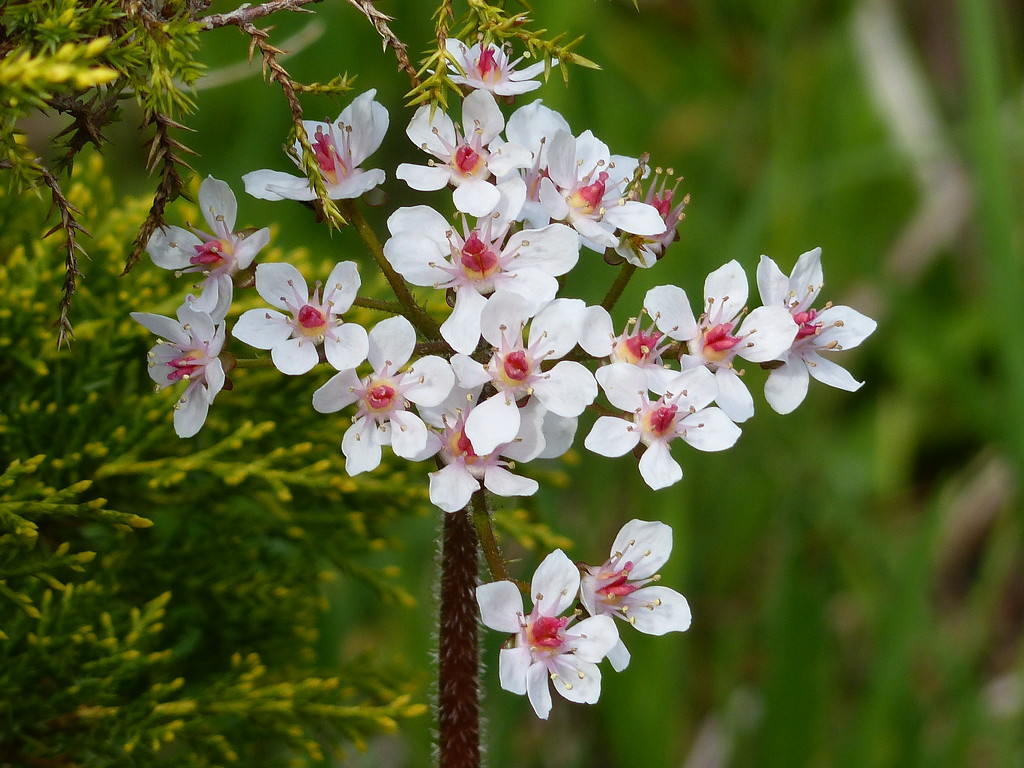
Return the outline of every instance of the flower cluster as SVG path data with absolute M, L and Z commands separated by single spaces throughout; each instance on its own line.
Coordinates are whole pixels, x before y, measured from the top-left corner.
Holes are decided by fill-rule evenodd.
M 350 417 L 340 444 L 350 476 L 378 468 L 386 445 L 401 460 L 435 460 L 428 477 L 430 501 L 445 513 L 458 513 L 481 488 L 496 496 L 530 496 L 539 486 L 520 466 L 567 452 L 587 411 L 597 412 L 582 445 L 603 457 L 636 456 L 642 479 L 655 490 L 677 483 L 684 475 L 671 450 L 679 441 L 704 452 L 731 448 L 755 408 L 743 364 L 768 370 L 764 399 L 779 413 L 790 413 L 805 399 L 810 378 L 851 392 L 861 385 L 828 355 L 862 343 L 876 323 L 848 306 L 816 305 L 823 284 L 820 248 L 801 255 L 789 276 L 764 255 L 756 271 L 761 304 L 750 309 L 747 275 L 735 260 L 707 274 L 697 310 L 681 286 L 656 285 L 623 323 L 611 315 L 622 285 L 597 306 L 561 293 L 564 278 L 582 260 L 622 263 L 622 278 L 657 264 L 674 240 L 684 205 L 661 172 L 650 175 L 645 160 L 615 154 L 588 130 L 575 134 L 564 117 L 536 100 L 505 115 L 496 100 L 532 91 L 542 63 L 517 71 L 505 48 L 448 40 L 452 79 L 468 88 L 458 120 L 427 105 L 416 110 L 405 131 L 427 163 L 400 163 L 394 175 L 419 192 L 450 190 L 435 206 L 419 203 L 390 213 L 384 245 L 366 239 L 390 281 L 441 291 L 452 310 L 438 325 L 401 288 L 396 302 L 362 301 L 363 306 L 393 310 L 369 329 L 352 320 L 366 265 L 343 260 L 311 288 L 295 265 L 254 262 L 270 232 L 235 233 L 236 201 L 226 183 L 210 178 L 200 186 L 199 201 L 213 234 L 171 227 L 152 236 L 147 248 L 156 265 L 202 276 L 200 297 L 189 295 L 173 319 L 144 313 L 131 316 L 163 339 L 150 354 L 150 374 L 159 387 L 187 381 L 173 420 L 181 437 L 195 435 L 226 380 L 220 357 L 230 339 L 268 352 L 276 369 L 294 377 L 326 365 L 336 373 L 311 394 L 316 412 Z M 552 707 L 548 681 L 568 700 L 593 703 L 600 693 L 599 661 L 621 670 L 630 662 L 614 618 L 650 635 L 688 628 L 689 606 L 678 592 L 653 584 L 671 549 L 671 530 L 663 523 L 634 520 L 621 529 L 604 564 L 574 566 L 560 549 L 547 556 L 533 577 L 531 611 L 526 614 L 516 583 L 504 580 L 481 585 L 477 592 L 483 624 L 513 636 L 499 658 L 502 687 L 526 695 L 543 719 Z M 382 142 L 390 117 L 371 89 L 355 98 L 335 122 L 304 124 L 330 198 L 357 198 L 385 182 L 385 171 L 360 167 Z M 249 194 L 266 200 L 314 200 L 317 194 L 309 178 L 260 169 L 242 179 Z M 235 285 L 253 285 L 268 307 L 248 310 L 225 332 Z
M 618 532 L 607 560 L 599 566 L 574 565 L 560 548 L 547 555 L 534 574 L 530 590 L 534 605 L 529 614 L 525 613 L 519 588 L 507 579 L 480 585 L 476 590 L 482 623 L 491 629 L 513 634 L 499 655 L 499 676 L 502 688 L 516 694 L 526 694 L 538 717 L 546 719 L 552 706 L 548 679 L 558 693 L 569 701 L 592 704 L 599 699 L 601 679 L 598 663 L 607 658 L 616 672 L 629 665 L 630 655 L 619 636 L 615 617 L 643 633 L 654 635 L 686 630 L 692 620 L 687 600 L 678 592 L 662 586 L 646 586 L 659 579 L 657 571 L 667 560 L 672 548 L 672 530 L 665 523 L 631 520 Z M 581 606 L 570 610 L 578 600 Z

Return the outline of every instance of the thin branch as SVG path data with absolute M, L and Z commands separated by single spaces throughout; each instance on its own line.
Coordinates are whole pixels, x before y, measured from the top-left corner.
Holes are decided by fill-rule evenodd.
M 399 64 L 399 68 L 408 74 L 414 88 L 419 85 L 419 78 L 417 72 L 408 55 L 408 47 L 393 33 L 388 24 L 393 18 L 377 10 L 372 0 L 349 0 L 347 1 L 365 15 L 381 37 L 385 47 L 390 47 L 394 51 Z
M 86 256 L 84 248 L 77 241 L 78 232 L 90 238 L 92 236 L 79 224 L 75 216 L 82 214 L 63 194 L 56 176 L 41 164 L 36 167 L 44 183 L 50 189 L 53 206 L 58 210 L 61 221 L 44 234 L 44 238 L 61 230 L 64 235 L 65 265 L 65 277 L 58 321 L 58 347 L 62 344 L 69 342 L 73 335 L 69 315 L 71 307 L 72 297 L 76 289 L 78 280 L 84 276 L 78 266 L 77 251 Z
M 272 0 L 258 5 L 250 5 L 246 4 L 231 12 L 220 14 L 212 14 L 200 19 L 205 30 L 231 25 L 242 26 L 246 24 L 250 24 L 255 20 L 274 13 L 287 10 L 306 13 L 312 12 L 301 7 L 314 2 L 321 2 L 321 0 Z
M 158 112 L 148 113 L 143 124 L 155 123 L 156 131 L 150 145 L 150 149 L 147 161 L 147 168 L 151 172 L 160 164 L 161 176 L 150 210 L 137 235 L 121 275 L 127 274 L 137 262 L 156 229 L 165 225 L 164 213 L 168 203 L 183 195 L 186 188 L 185 181 L 181 175 L 179 166 L 194 171 L 177 153 L 197 154 L 170 135 L 170 129 L 190 130 L 187 127 Z

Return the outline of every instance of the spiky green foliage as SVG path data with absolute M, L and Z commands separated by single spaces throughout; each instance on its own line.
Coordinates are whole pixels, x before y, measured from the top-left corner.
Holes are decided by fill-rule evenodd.
M 49 343 L 51 309 L 61 289 L 60 245 L 44 238 L 46 203 L 0 192 L 0 218 L 9 223 L 0 234 L 0 282 L 5 286 L 0 355 L 0 453 L 8 462 L 0 471 L 0 747 L 0 764 L 105 766 L 303 766 L 425 711 L 402 666 L 384 655 L 346 659 L 321 655 L 319 626 L 326 606 L 325 585 L 341 580 L 391 610 L 403 610 L 412 601 L 381 554 L 391 550 L 401 521 L 423 509 L 425 492 L 398 472 L 363 480 L 346 477 L 336 445 L 344 425 L 309 419 L 309 383 L 281 381 L 273 370 L 237 371 L 237 390 L 223 393 L 199 440 L 179 441 L 170 429 L 173 393 L 154 395 L 144 365 L 150 335 L 126 316 L 134 308 L 172 313 L 180 288 L 171 274 L 142 270 L 118 278 L 122 256 L 146 199 L 115 200 L 98 156 L 90 154 L 77 165 L 67 196 L 80 209 L 93 211 L 93 268 L 81 291 L 76 345 L 61 351 Z M 271 252 L 266 258 L 294 262 L 315 273 L 308 254 Z M 281 395 L 271 404 L 259 399 L 270 385 Z M 193 209 L 174 212 L 177 220 L 197 219 Z

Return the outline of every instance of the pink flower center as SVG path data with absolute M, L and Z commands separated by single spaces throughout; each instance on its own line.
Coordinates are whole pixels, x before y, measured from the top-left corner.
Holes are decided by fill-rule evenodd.
M 797 323 L 799 327 L 796 338 L 798 340 L 806 338 L 814 335 L 820 330 L 821 323 L 814 323 L 817 313 L 813 308 L 803 312 L 799 312 L 793 315 L 793 319 Z
M 628 561 L 619 572 L 610 574 L 610 580 L 596 591 L 603 596 L 604 602 L 612 604 L 618 603 L 621 598 L 630 594 L 639 589 L 639 586 L 628 583 L 629 576 L 634 564 Z
M 500 73 L 500 69 L 497 65 L 493 48 L 487 47 L 481 54 L 478 63 L 478 69 L 482 80 L 495 80 Z
M 678 411 L 678 406 L 674 405 L 663 405 L 652 410 L 647 417 L 649 431 L 656 437 L 660 437 L 670 432 L 673 428 L 676 415 Z
M 733 323 L 722 323 L 709 328 L 704 334 L 704 357 L 714 362 L 720 362 L 729 356 L 729 351 L 740 342 L 740 338 L 732 335 Z
M 562 632 L 569 620 L 568 618 L 542 616 L 527 626 L 528 639 L 532 647 L 544 649 L 557 649 L 564 643 Z
M 663 219 L 667 219 L 671 212 L 672 204 L 673 190 L 665 190 L 663 194 L 654 196 L 651 203 L 659 213 Z
M 195 349 L 184 354 L 180 357 L 172 359 L 168 363 L 171 369 L 167 376 L 168 382 L 174 382 L 191 378 L 195 372 L 204 368 L 205 363 L 201 360 L 202 354 Z
M 465 176 L 471 176 L 475 174 L 484 163 L 483 159 L 480 154 L 467 144 L 462 144 L 456 150 L 454 157 L 454 164 L 457 170 Z
M 369 408 L 375 410 L 380 411 L 390 409 L 395 399 L 396 391 L 394 387 L 386 383 L 380 382 L 368 389 L 366 396 L 366 402 Z
M 448 438 L 448 446 L 453 458 L 457 458 L 461 457 L 465 460 L 466 464 L 472 465 L 479 459 L 470 440 L 465 434 L 464 429 L 460 429 Z
M 209 269 L 213 269 L 225 265 L 228 256 L 231 252 L 230 245 L 220 240 L 213 240 L 194 246 L 195 255 L 189 258 L 190 264 Z
M 313 336 L 321 334 L 325 329 L 327 324 L 323 312 L 318 308 L 312 305 L 306 304 L 300 308 L 297 315 L 297 319 L 303 333 L 308 336 Z
M 469 236 L 462 247 L 461 264 L 470 277 L 479 280 L 487 277 L 494 272 L 498 265 L 498 259 L 496 255 L 478 235 L 475 229 Z
M 319 128 L 313 142 L 314 155 L 321 170 L 330 183 L 337 183 L 337 163 L 341 163 L 334 140 Z
M 646 360 L 662 336 L 660 332 L 645 333 L 641 331 L 629 337 L 619 343 L 617 350 L 620 359 L 624 362 L 635 364 Z
M 503 369 L 505 377 L 513 384 L 521 383 L 527 379 L 531 371 L 531 366 L 524 350 L 515 350 L 506 355 L 503 362 Z
M 601 172 L 598 176 L 597 180 L 590 184 L 580 187 L 570 199 L 570 204 L 579 209 L 582 213 L 587 214 L 591 213 L 598 209 L 605 195 L 606 189 L 606 184 L 609 174 L 606 172 Z

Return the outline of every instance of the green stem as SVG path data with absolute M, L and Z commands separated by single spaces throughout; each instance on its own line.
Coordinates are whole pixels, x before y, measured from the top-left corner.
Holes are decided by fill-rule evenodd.
M 492 518 L 487 502 L 485 490 L 481 488 L 472 497 L 470 505 L 477 534 L 483 553 L 492 577 L 495 581 L 506 580 L 511 580 L 507 572 L 495 535 Z
M 344 201 L 342 206 L 343 214 L 354 227 L 368 248 L 391 287 L 396 297 L 404 309 L 402 313 L 427 340 L 441 340 L 439 324 L 416 302 L 403 278 L 397 273 L 385 257 L 382 246 L 375 232 L 366 220 L 361 211 L 352 201 Z
M 601 302 L 601 306 L 605 309 L 610 312 L 620 297 L 628 283 L 637 269 L 636 266 L 628 262 L 624 262 L 620 271 L 616 279 Z
M 353 306 L 357 306 L 365 308 L 372 309 L 398 315 L 405 315 L 405 308 L 397 302 L 393 302 L 371 298 L 356 297 L 353 302 Z

